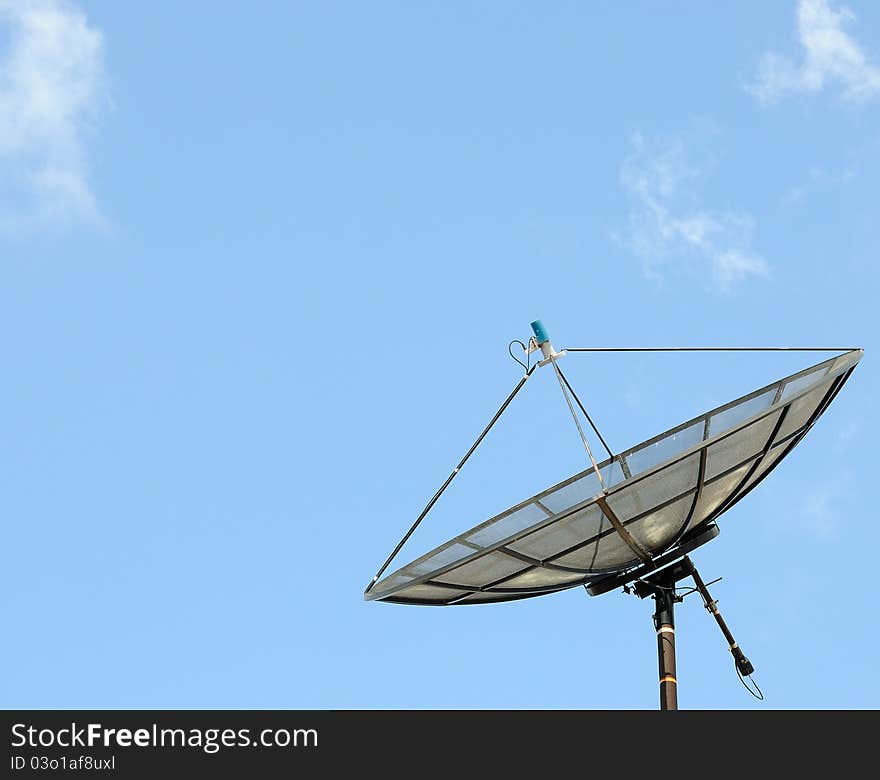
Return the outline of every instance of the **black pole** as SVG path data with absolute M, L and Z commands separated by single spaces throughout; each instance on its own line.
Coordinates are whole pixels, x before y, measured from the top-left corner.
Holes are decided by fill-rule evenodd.
M 655 600 L 654 625 L 657 633 L 660 694 L 660 710 L 678 710 L 675 641 L 674 604 L 683 600 L 681 596 L 676 595 L 675 586 L 677 582 L 691 576 L 695 584 L 694 590 L 701 594 L 706 608 L 712 615 L 727 641 L 741 680 L 745 686 L 756 698 L 764 699 L 760 689 L 753 683 L 757 693 L 742 679 L 754 673 L 754 668 L 737 643 L 717 607 L 717 603 L 710 595 L 706 584 L 687 555 L 682 559 L 643 578 L 637 578 L 631 591 L 625 583 L 624 592 L 634 592 L 641 600 L 651 596 Z
M 717 607 L 717 601 L 712 598 L 706 585 L 689 558 L 685 556 L 683 563 L 689 570 L 697 589 L 703 599 L 705 608 L 711 613 L 728 643 L 729 648 L 735 660 L 737 669 L 742 676 L 750 676 L 754 671 L 753 666 L 736 641 Z
M 657 635 L 660 702 L 660 710 L 678 710 L 675 645 L 674 605 L 675 601 L 674 578 L 666 577 L 667 584 L 661 584 L 655 587 L 653 596 L 655 603 L 654 623 Z

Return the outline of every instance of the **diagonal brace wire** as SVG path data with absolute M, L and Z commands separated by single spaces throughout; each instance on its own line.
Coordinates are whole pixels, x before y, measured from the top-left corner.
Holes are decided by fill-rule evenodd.
M 557 371 L 574 399 L 608 454 L 612 461 L 616 458 L 611 450 L 595 424 L 583 405 L 562 371 L 557 367 Z
M 566 388 L 567 384 L 564 379 L 555 359 L 552 356 L 550 359 L 561 388 L 563 394 L 581 439 L 584 445 L 600 485 L 604 492 L 607 488 L 596 461 L 577 416 Z
M 564 352 L 710 352 L 717 351 L 728 352 L 751 351 L 823 351 L 846 352 L 858 349 L 857 347 L 593 347 L 575 348 L 567 347 Z
M 370 582 L 364 592 L 366 594 L 370 591 L 441 496 L 482 441 L 507 408 L 537 367 L 535 363 L 519 381 L 487 425 L 425 507 L 390 555 Z

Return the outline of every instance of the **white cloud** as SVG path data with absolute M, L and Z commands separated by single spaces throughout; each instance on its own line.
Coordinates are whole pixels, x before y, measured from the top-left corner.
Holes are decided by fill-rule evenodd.
M 757 80 L 747 88 L 762 102 L 771 103 L 789 93 L 803 92 L 815 93 L 834 83 L 842 88 L 844 96 L 850 99 L 864 99 L 880 94 L 880 67 L 872 63 L 856 41 L 843 30 L 844 25 L 855 18 L 851 11 L 844 7 L 833 9 L 827 0 L 799 0 L 797 11 L 797 24 L 798 40 L 803 51 L 800 64 L 776 53 L 766 53 L 760 62 Z
M 821 541 L 835 540 L 839 537 L 842 524 L 848 515 L 848 508 L 860 501 L 860 484 L 856 479 L 851 468 L 846 465 L 823 470 L 822 480 L 802 485 L 797 493 L 800 497 L 800 512 L 794 514 L 793 521 L 798 533 L 806 530 L 815 538 Z M 847 449 L 851 448 L 853 440 L 859 436 L 859 429 L 844 425 L 833 438 L 832 445 L 833 450 L 838 451 L 842 445 Z
M 8 229 L 78 221 L 98 223 L 102 220 L 88 179 L 85 142 L 106 99 L 102 34 L 88 23 L 83 13 L 63 0 L 0 0 L 0 180 L 0 226 Z
M 826 488 L 818 488 L 809 493 L 804 500 L 802 512 L 807 524 L 807 528 L 819 539 L 828 539 L 836 537 L 839 524 L 839 519 L 832 491 Z
M 754 222 L 748 214 L 708 209 L 701 202 L 699 186 L 706 172 L 688 162 L 681 139 L 650 144 L 638 133 L 633 139 L 633 152 L 624 162 L 621 172 L 621 181 L 632 201 L 627 234 L 620 240 L 642 259 L 644 271 L 649 277 L 661 278 L 670 270 L 708 270 L 713 283 L 718 289 L 727 290 L 747 277 L 768 275 L 769 269 L 766 262 L 748 249 Z
M 854 420 L 850 420 L 840 424 L 835 435 L 834 447 L 835 453 L 848 452 L 861 437 L 862 426 Z
M 800 183 L 789 188 L 783 195 L 781 201 L 783 206 L 796 206 L 802 204 L 812 192 L 822 189 L 827 189 L 844 185 L 852 181 L 856 175 L 854 166 L 848 166 L 842 170 L 835 171 L 817 167 L 812 167 L 808 170 L 805 180 Z

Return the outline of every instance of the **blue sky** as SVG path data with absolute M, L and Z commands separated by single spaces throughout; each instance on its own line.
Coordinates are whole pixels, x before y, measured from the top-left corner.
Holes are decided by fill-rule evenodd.
M 505 349 L 541 316 L 558 346 L 733 344 L 863 346 L 867 357 L 819 424 L 768 481 L 722 518 L 720 539 L 694 556 L 724 612 L 754 664 L 768 701 L 760 706 L 741 689 L 717 627 L 692 597 L 677 612 L 682 707 L 873 707 L 880 701 L 874 614 L 876 369 L 880 172 L 880 8 L 869 2 L 697 3 L 345 3 L 177 4 L 0 0 L 0 358 L 3 368 L 0 508 L 4 531 L 0 706 L 12 707 L 212 708 L 656 707 L 656 663 L 650 604 L 617 593 L 590 600 L 582 590 L 502 605 L 449 609 L 410 608 L 363 602 L 366 582 L 520 375 Z M 563 367 L 613 447 L 619 450 L 819 359 L 808 354 L 570 356 Z M 552 375 L 538 373 L 401 555 L 400 563 L 585 466 L 583 450 Z

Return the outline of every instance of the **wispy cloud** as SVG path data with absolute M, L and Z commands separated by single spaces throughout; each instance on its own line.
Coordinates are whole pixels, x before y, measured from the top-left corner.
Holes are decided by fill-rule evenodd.
M 762 58 L 755 82 L 747 87 L 762 103 L 772 103 L 790 93 L 816 93 L 831 85 L 838 85 L 846 98 L 856 100 L 870 98 L 880 93 L 880 68 L 872 62 L 856 41 L 844 31 L 844 26 L 856 18 L 846 7 L 833 8 L 827 0 L 799 0 L 797 8 L 797 36 L 802 50 L 800 63 L 773 52 L 767 53 Z
M 725 291 L 750 276 L 765 276 L 769 271 L 767 263 L 748 248 L 754 223 L 749 214 L 705 208 L 700 195 L 700 185 L 707 171 L 688 162 L 682 139 L 650 143 L 639 133 L 632 138 L 632 151 L 622 166 L 621 181 L 632 202 L 627 233 L 619 239 L 641 258 L 646 276 L 660 279 L 669 271 L 693 270 L 703 273 L 707 270 L 714 286 Z
M 862 426 L 854 420 L 848 420 L 839 425 L 836 433 L 833 446 L 835 452 L 839 453 L 844 452 L 848 452 L 861 437 L 862 430 Z
M 781 201 L 784 206 L 794 206 L 802 204 L 813 191 L 823 189 L 842 186 L 852 181 L 856 175 L 856 171 L 853 166 L 849 166 L 839 171 L 835 171 L 814 166 L 809 169 L 805 178 L 802 182 L 789 188 L 783 195 Z
M 860 484 L 851 468 L 845 465 L 830 469 L 824 468 L 822 480 L 801 485 L 799 511 L 794 511 L 792 521 L 798 533 L 806 531 L 819 541 L 838 540 L 844 518 L 852 516 L 852 507 L 857 506 L 862 499 Z M 853 443 L 859 436 L 859 428 L 845 424 L 834 437 L 832 447 L 834 451 L 851 450 Z
M 836 536 L 839 523 L 839 517 L 831 490 L 824 488 L 816 488 L 805 497 L 802 509 L 802 514 L 810 531 L 819 539 L 830 539 Z
M 100 211 L 88 179 L 86 140 L 107 98 L 102 34 L 88 23 L 84 13 L 63 0 L 0 0 L 0 182 L 0 227 L 7 230 L 78 221 L 101 223 Z

